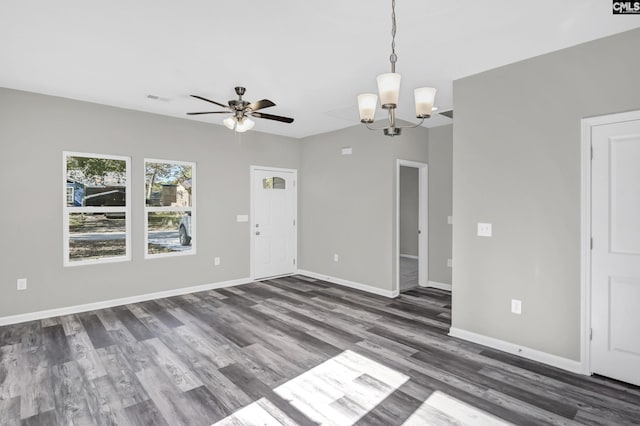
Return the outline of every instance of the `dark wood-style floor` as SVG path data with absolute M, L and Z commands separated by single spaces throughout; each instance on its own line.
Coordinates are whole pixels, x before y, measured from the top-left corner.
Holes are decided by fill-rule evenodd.
M 447 336 L 450 319 L 450 293 L 433 289 L 415 289 L 396 299 L 387 299 L 298 276 L 31 322 L 0 328 L 0 425 L 162 425 L 315 424 L 401 425 L 458 424 L 482 425 L 499 424 L 598 424 L 619 425 L 640 423 L 640 388 L 601 378 L 579 376 Z

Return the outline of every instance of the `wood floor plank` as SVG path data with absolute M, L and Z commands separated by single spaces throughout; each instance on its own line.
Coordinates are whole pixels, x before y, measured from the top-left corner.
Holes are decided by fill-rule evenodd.
M 95 349 L 108 346 L 114 344 L 114 343 L 109 334 L 96 314 L 89 315 L 83 314 L 79 316 L 79 317 Z
M 23 351 L 19 364 L 20 390 L 20 418 L 24 419 L 32 417 L 40 413 L 46 412 L 55 409 L 55 405 L 48 359 L 44 347 L 39 347 Z
M 165 419 L 153 401 L 147 400 L 125 408 L 125 412 L 131 424 L 135 426 L 145 426 L 149 425 L 160 426 L 169 426 Z
M 0 399 L 0 425 L 12 426 L 21 425 L 21 414 L 20 397 L 14 397 L 12 398 Z

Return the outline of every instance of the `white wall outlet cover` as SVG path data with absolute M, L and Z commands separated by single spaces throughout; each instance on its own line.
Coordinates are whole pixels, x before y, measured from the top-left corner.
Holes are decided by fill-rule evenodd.
M 249 218 L 248 215 L 237 215 L 236 219 L 238 223 L 239 222 L 248 222 Z
M 492 224 L 490 223 L 478 223 L 477 228 L 477 235 L 480 236 L 487 237 L 491 237 L 492 235 Z
M 344 155 L 352 155 L 352 148 L 350 147 L 345 147 L 347 148 L 342 148 L 341 152 L 343 156 Z
M 447 216 L 447 224 L 452 225 L 453 223 L 453 216 Z
M 27 288 L 27 280 L 26 278 L 22 278 L 17 280 L 17 290 L 26 290 Z
M 219 266 L 220 264 L 220 259 L 219 257 L 215 257 L 214 260 L 214 264 L 215 266 Z
M 453 265 L 452 259 L 447 259 L 447 267 L 452 267 Z
M 334 262 L 338 262 L 339 260 L 339 256 L 338 254 L 334 254 Z
M 511 304 L 511 312 L 515 314 L 521 314 L 522 310 L 522 303 L 521 301 L 516 299 L 512 299 Z

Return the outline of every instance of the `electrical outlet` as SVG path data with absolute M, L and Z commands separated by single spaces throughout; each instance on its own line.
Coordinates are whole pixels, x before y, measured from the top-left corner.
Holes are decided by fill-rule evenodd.
M 214 260 L 214 264 L 215 266 L 219 266 L 220 264 L 220 257 L 215 257 Z
M 450 269 L 453 265 L 452 266 L 452 262 L 453 264 L 452 259 L 447 259 L 447 267 L 450 267 Z
M 477 235 L 480 236 L 487 237 L 491 237 L 492 235 L 492 224 L 490 223 L 478 223 L 477 230 Z
M 520 315 L 522 311 L 522 303 L 521 301 L 516 299 L 512 299 L 511 302 L 511 311 L 512 313 Z
M 334 254 L 334 262 L 339 262 L 339 256 L 338 254 Z
M 22 278 L 17 280 L 17 290 L 26 290 L 27 288 L 27 280 L 26 278 Z

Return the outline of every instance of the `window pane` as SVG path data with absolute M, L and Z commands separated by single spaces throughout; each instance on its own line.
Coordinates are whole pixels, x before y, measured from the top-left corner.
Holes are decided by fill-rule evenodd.
M 192 207 L 192 166 L 182 164 L 145 162 L 145 180 L 146 202 L 147 206 Z
M 74 156 L 68 156 L 66 163 L 67 206 L 91 206 L 95 207 L 114 206 L 126 206 L 126 160 L 121 160 Z
M 263 179 L 263 189 L 285 189 L 286 187 L 286 181 L 284 178 L 278 177 L 269 177 L 271 178 L 267 178 Z
M 126 214 L 122 212 L 120 213 L 73 213 L 69 214 L 69 260 L 72 262 L 84 260 L 114 257 L 126 256 Z
M 148 236 L 148 254 L 153 254 L 179 252 L 187 252 L 192 250 L 191 240 L 192 238 L 192 220 L 191 212 L 148 212 Z

